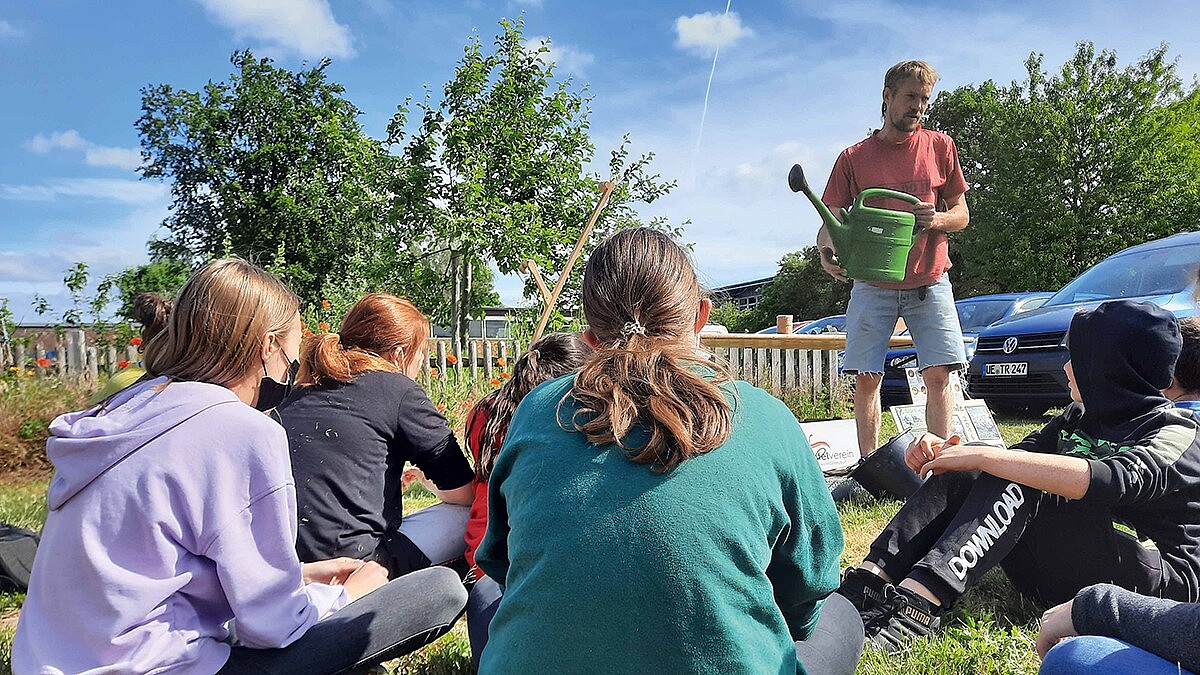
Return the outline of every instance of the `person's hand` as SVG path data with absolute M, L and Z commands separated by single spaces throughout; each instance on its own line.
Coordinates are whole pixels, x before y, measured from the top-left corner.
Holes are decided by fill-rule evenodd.
M 916 218 L 916 228 L 929 228 L 933 225 L 934 219 L 934 215 L 936 210 L 934 204 L 926 202 L 920 202 L 913 207 L 913 212 Z
M 373 560 L 364 564 L 351 574 L 342 584 L 349 599 L 353 601 L 375 590 L 388 582 L 388 573 L 386 568 Z
M 1065 638 L 1078 635 L 1073 623 L 1072 612 L 1073 600 L 1054 607 L 1046 611 L 1041 618 L 1039 631 L 1036 641 L 1036 648 L 1040 658 L 1044 658 L 1049 650 Z
M 982 471 L 989 456 L 997 452 L 996 448 L 979 444 L 972 444 L 962 445 L 959 437 L 954 435 L 935 451 L 935 457 L 924 464 L 921 469 L 921 475 L 938 475 L 948 472 Z
M 341 585 L 355 572 L 367 563 L 363 560 L 347 557 L 341 557 L 302 564 L 302 574 L 304 583 L 322 583 L 332 585 Z
M 401 485 L 402 491 L 407 489 L 413 482 L 418 482 L 432 493 L 437 494 L 437 489 L 433 482 L 427 478 L 421 469 L 409 466 L 403 473 L 401 479 Z
M 836 253 L 831 246 L 823 246 L 819 247 L 821 264 L 824 271 L 837 280 L 844 283 L 849 282 L 845 269 L 841 267 L 840 262 L 837 260 Z
M 941 455 L 947 448 L 961 444 L 961 438 L 957 435 L 953 435 L 948 439 L 943 439 L 935 434 L 925 433 L 910 444 L 905 453 L 906 465 L 923 478 L 928 469 L 927 465 Z

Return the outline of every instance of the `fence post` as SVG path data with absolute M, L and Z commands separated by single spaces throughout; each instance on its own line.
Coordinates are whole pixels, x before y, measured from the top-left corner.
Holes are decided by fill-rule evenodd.
M 484 377 L 489 380 L 493 379 L 492 374 L 493 369 L 492 360 L 492 344 L 490 340 L 484 340 Z
M 70 328 L 66 330 L 67 348 L 67 375 L 74 378 L 85 378 L 88 372 L 87 350 L 82 329 L 78 328 Z
M 470 375 L 472 380 L 477 379 L 479 372 L 478 358 L 479 346 L 479 341 L 473 340 L 469 342 L 468 351 L 468 356 L 470 363 Z

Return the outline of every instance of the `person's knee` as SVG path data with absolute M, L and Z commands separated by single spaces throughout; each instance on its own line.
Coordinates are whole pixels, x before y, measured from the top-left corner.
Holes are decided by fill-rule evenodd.
M 880 390 L 882 382 L 882 373 L 863 373 L 861 372 L 856 374 L 855 387 L 856 385 L 855 394 L 860 394 L 869 395 L 876 393 Z
M 457 573 L 447 567 L 430 567 L 389 582 L 393 584 L 405 580 L 420 588 L 420 594 L 435 611 L 445 623 L 451 623 L 459 617 L 467 604 L 468 593 Z
M 1098 664 L 1098 660 L 1112 651 L 1106 639 L 1088 636 L 1070 638 L 1059 643 L 1047 653 L 1039 670 L 1039 675 L 1084 675 L 1090 673 Z
M 944 389 L 948 386 L 950 379 L 951 367 L 947 366 L 932 366 L 922 370 L 921 375 L 926 385 L 931 391 Z

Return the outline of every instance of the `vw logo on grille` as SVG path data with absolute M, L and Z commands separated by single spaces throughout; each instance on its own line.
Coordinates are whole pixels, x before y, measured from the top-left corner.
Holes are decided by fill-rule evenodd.
M 1018 345 L 1018 339 L 1015 337 L 1009 337 L 1004 341 L 1003 346 L 1003 352 L 1006 354 L 1010 354 L 1016 350 Z

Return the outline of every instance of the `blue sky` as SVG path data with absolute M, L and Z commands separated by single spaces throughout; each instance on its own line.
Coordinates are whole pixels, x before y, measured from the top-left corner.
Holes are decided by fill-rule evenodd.
M 691 220 L 685 232 L 704 282 L 714 286 L 773 274 L 782 254 L 812 243 L 818 223 L 810 207 L 786 188 L 785 175 L 792 162 L 802 162 L 815 185 L 822 186 L 838 151 L 877 125 L 882 74 L 894 61 L 923 57 L 941 71 L 939 90 L 991 79 L 1004 83 L 1023 77 L 1023 62 L 1032 50 L 1043 53 L 1047 67 L 1057 68 L 1083 39 L 1115 51 L 1124 65 L 1166 41 L 1186 82 L 1200 72 L 1200 3 L 1167 0 L 1154 2 L 926 2 L 769 0 L 721 2 L 574 1 L 222 0 L 87 2 L 76 0 L 21 2 L 0 2 L 0 80 L 5 95 L 0 117 L 0 297 L 8 297 L 18 319 L 35 320 L 29 300 L 39 292 L 60 312 L 67 304 L 62 276 L 72 262 L 84 261 L 96 277 L 148 260 L 145 243 L 169 212 L 167 185 L 137 179 L 140 88 L 160 82 L 191 89 L 229 77 L 231 52 L 247 47 L 292 69 L 331 57 L 330 75 L 361 110 L 365 130 L 379 139 L 398 102 L 448 81 L 472 30 L 490 42 L 498 19 L 524 13 L 527 37 L 548 37 L 560 72 L 590 87 L 592 138 L 601 159 L 629 132 L 635 152 L 654 151 L 656 170 L 680 184 L 670 196 L 643 210 L 644 216 L 665 215 L 676 224 Z M 506 302 L 519 302 L 520 280 L 501 278 L 497 285 Z M 719 49 L 702 135 L 700 123 L 714 51 Z

